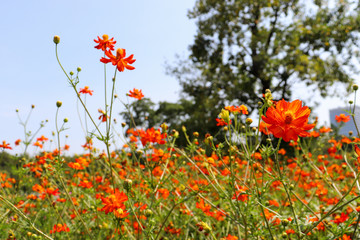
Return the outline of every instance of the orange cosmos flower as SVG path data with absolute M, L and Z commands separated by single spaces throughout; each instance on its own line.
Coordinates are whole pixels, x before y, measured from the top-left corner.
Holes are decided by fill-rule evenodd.
M 128 199 L 128 198 L 125 193 L 117 191 L 115 194 L 111 194 L 111 195 L 105 198 L 103 197 L 101 197 L 102 202 L 105 206 L 100 210 L 103 211 L 107 214 L 110 212 L 112 212 L 119 209 L 120 208 L 124 210 L 125 210 L 125 208 L 124 201 L 125 203 Z
M 283 99 L 276 103 L 276 105 L 269 107 L 266 113 L 266 116 L 262 116 L 262 120 L 267 124 L 267 128 L 275 137 L 284 139 L 284 141 L 288 142 L 291 140 L 297 141 L 299 136 L 303 137 L 311 135 L 307 131 L 315 127 L 315 124 L 308 124 L 308 118 L 310 114 L 310 109 L 306 106 L 302 106 L 302 102 L 300 100 L 296 100 L 292 102 L 287 102 Z
M 320 128 L 319 131 L 321 133 L 326 133 L 331 131 L 333 130 L 329 127 L 326 127 L 324 126 Z
M 335 116 L 335 120 L 338 122 L 345 122 L 343 123 L 350 121 L 350 116 L 346 116 L 345 114 L 340 114 L 339 116 L 337 115 Z
M 105 51 L 105 55 L 109 58 L 101 58 L 100 61 L 106 64 L 107 63 L 111 62 L 114 66 L 117 66 L 117 69 L 121 72 L 123 72 L 125 68 L 129 70 L 134 70 L 135 68 L 129 64 L 135 63 L 136 59 L 133 59 L 133 54 L 126 58 L 125 59 L 126 54 L 126 50 L 121 48 L 118 48 L 116 51 L 116 56 L 115 56 L 110 52 L 112 51 Z
M 110 117 L 108 116 L 107 116 L 106 112 L 100 109 L 98 109 L 98 112 L 101 114 L 99 118 L 97 118 L 103 122 L 106 122 L 108 120 L 106 119 Z
M 82 89 L 81 87 L 79 93 L 88 94 L 92 96 L 93 94 L 92 95 L 93 91 L 94 90 L 90 90 L 88 86 L 86 86 Z
M 36 146 L 42 149 L 43 147 L 43 145 L 38 141 L 37 141 L 32 145 L 35 146 Z
M 48 140 L 49 139 L 43 136 L 45 135 L 43 135 L 39 138 L 37 138 L 37 141 L 40 142 L 44 142 Z
M 224 239 L 229 240 L 238 240 L 238 237 L 230 235 L 229 233 L 228 236 Z
M 340 217 L 338 214 L 333 221 L 332 219 L 331 221 L 337 224 L 338 226 L 341 222 L 342 223 L 348 220 L 349 218 L 348 214 L 341 213 Z
M 50 230 L 50 234 L 52 234 L 58 232 L 70 232 L 69 226 L 68 228 L 66 224 L 62 225 L 63 224 L 55 224 L 53 228 L 53 230 Z
M 228 125 L 228 123 L 224 121 L 224 120 L 220 118 L 217 118 L 215 119 L 217 123 L 217 126 L 224 126 Z M 232 122 L 232 120 L 230 120 L 229 123 L 230 125 Z
M 15 142 L 15 144 L 16 146 L 20 145 L 21 141 L 21 139 L 17 139 Z
M 116 41 L 113 41 L 114 38 L 109 39 L 109 36 L 106 34 L 105 33 L 102 37 L 104 38 L 102 40 L 98 35 L 98 40 L 94 39 L 94 43 L 95 42 L 99 44 L 95 46 L 95 48 L 100 49 L 104 51 L 108 50 L 114 50 L 114 46 L 116 43 Z
M 238 106 L 227 106 L 223 108 L 229 111 L 229 112 L 236 113 L 248 114 L 248 110 L 246 106 L 245 105 L 242 105 Z
M 11 148 L 9 143 L 6 143 L 6 141 L 3 141 L 3 144 L 0 144 L 0 148 L 6 149 L 10 149 L 11 151 L 12 148 L 12 146 Z
M 130 89 L 129 94 L 127 94 L 127 96 L 138 99 L 139 100 L 141 100 L 144 96 L 142 92 L 142 90 L 139 90 L 134 88 L 132 92 Z

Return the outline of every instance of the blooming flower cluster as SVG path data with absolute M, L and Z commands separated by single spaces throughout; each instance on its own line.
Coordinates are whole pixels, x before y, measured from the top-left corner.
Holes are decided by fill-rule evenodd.
M 106 64 L 111 62 L 113 65 L 117 67 L 118 71 L 123 72 L 125 68 L 129 70 L 134 70 L 135 68 L 130 64 L 132 64 L 137 60 L 133 59 L 133 55 L 126 57 L 126 50 L 122 48 L 118 48 L 115 55 L 111 52 L 114 50 L 114 46 L 116 42 L 117 41 L 113 41 L 113 38 L 109 39 L 108 35 L 104 34 L 102 40 L 99 36 L 97 40 L 95 39 L 94 41 L 99 44 L 95 46 L 95 48 L 103 50 L 106 57 L 101 57 L 100 61 Z

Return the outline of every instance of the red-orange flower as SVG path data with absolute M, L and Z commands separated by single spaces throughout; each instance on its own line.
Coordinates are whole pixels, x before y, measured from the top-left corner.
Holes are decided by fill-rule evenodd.
M 336 216 L 334 220 L 331 220 L 338 225 L 341 223 L 342 223 L 348 220 L 349 218 L 348 214 L 341 213 L 340 217 L 339 215 Z
M 33 145 L 34 146 L 36 146 L 42 149 L 43 147 L 43 146 L 40 142 L 36 141 Z
M 217 118 L 215 119 L 217 123 L 217 126 L 224 126 L 228 125 L 228 123 L 224 121 L 224 120 L 220 118 Z M 230 124 L 233 122 L 230 120 L 229 123 Z
M 40 142 L 44 142 L 48 140 L 48 138 L 47 138 L 43 135 L 39 138 L 37 138 L 37 141 Z
M 337 115 L 335 116 L 335 120 L 338 122 L 345 122 L 343 123 L 350 121 L 350 116 L 346 116 L 345 114 L 340 114 L 339 116 Z
M 6 143 L 6 141 L 3 141 L 3 144 L 0 144 L 0 148 L 7 149 L 11 149 L 9 150 L 13 149 L 11 148 L 9 143 Z
M 132 92 L 130 89 L 129 94 L 126 94 L 130 97 L 135 98 L 139 100 L 141 100 L 144 96 L 142 92 L 142 90 L 139 90 L 134 88 Z
M 238 240 L 238 237 L 230 235 L 229 233 L 228 236 L 224 239 L 229 240 Z
M 104 51 L 108 50 L 114 50 L 114 46 L 116 43 L 116 41 L 113 41 L 114 38 L 109 39 L 109 36 L 106 34 L 105 33 L 102 37 L 104 38 L 102 40 L 98 35 L 98 40 L 94 39 L 94 43 L 95 42 L 99 44 L 95 46 L 95 48 L 100 49 Z
M 81 87 L 79 93 L 88 94 L 92 96 L 93 94 L 92 95 L 93 91 L 94 90 L 90 90 L 88 86 L 86 86 L 82 89 Z
M 324 126 L 319 129 L 320 133 L 326 133 L 331 131 L 333 130 L 329 127 L 326 127 Z
M 100 210 L 103 211 L 107 214 L 110 212 L 112 212 L 120 208 L 124 210 L 125 210 L 125 208 L 124 201 L 125 203 L 128 199 L 128 198 L 125 193 L 121 192 L 117 192 L 114 194 L 112 194 L 106 198 L 102 197 L 102 202 L 105 206 Z
M 53 228 L 53 230 L 50 230 L 50 234 L 52 234 L 58 232 L 70 232 L 69 226 L 68 228 L 66 224 L 62 225 L 63 224 L 55 224 Z
M 266 113 L 266 116 L 262 116 L 262 120 L 267 124 L 267 127 L 270 133 L 272 133 L 275 137 L 284 139 L 284 141 L 288 142 L 291 140 L 297 141 L 299 136 L 303 137 L 311 135 L 306 131 L 314 128 L 315 124 L 308 124 L 308 118 L 310 114 L 310 109 L 306 106 L 302 106 L 302 102 L 300 100 L 296 100 L 292 102 L 287 102 L 283 99 L 276 103 L 276 105 L 269 107 Z
M 20 145 L 21 139 L 17 139 L 15 142 L 16 147 L 17 146 Z
M 102 122 L 106 122 L 107 120 L 108 117 L 109 119 L 109 116 L 107 116 L 106 112 L 100 109 L 98 109 L 98 112 L 101 114 L 98 119 L 102 121 Z
M 116 56 L 115 56 L 110 52 L 112 51 L 105 51 L 105 55 L 109 58 L 101 58 L 100 61 L 104 63 L 108 63 L 110 62 L 115 66 L 117 66 L 117 69 L 121 72 L 123 72 L 125 68 L 129 70 L 134 70 L 135 68 L 129 64 L 135 63 L 136 59 L 133 59 L 133 54 L 126 58 L 125 59 L 126 54 L 126 50 L 121 48 L 118 48 L 116 51 Z

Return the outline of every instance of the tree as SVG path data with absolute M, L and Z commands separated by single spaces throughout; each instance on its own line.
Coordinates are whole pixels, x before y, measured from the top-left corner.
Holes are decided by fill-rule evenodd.
M 357 64 L 360 22 L 359 7 L 345 0 L 324 1 L 318 0 L 311 1 L 285 0 L 197 0 L 194 8 L 188 14 L 189 18 L 195 19 L 198 27 L 194 42 L 190 47 L 191 53 L 188 60 L 180 60 L 177 65 L 169 68 L 169 73 L 178 79 L 182 88 L 182 101 L 187 98 L 187 105 L 182 107 L 185 115 L 175 115 L 179 121 L 193 131 L 197 131 L 203 134 L 207 132 L 214 134 L 217 129 L 215 119 L 222 108 L 226 105 L 237 105 L 244 104 L 248 107 L 250 112 L 255 109 L 261 95 L 267 88 L 271 90 L 276 99 L 290 99 L 294 83 L 302 82 L 309 86 L 315 86 L 323 97 L 328 96 L 334 83 L 340 83 L 349 88 L 353 81 L 353 76 L 358 73 Z

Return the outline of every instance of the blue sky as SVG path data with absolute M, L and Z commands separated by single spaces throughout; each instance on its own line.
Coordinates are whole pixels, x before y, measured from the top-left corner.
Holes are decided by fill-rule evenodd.
M 56 101 L 62 101 L 63 105 L 59 114 L 60 121 L 65 117 L 69 118 L 68 129 L 63 135 L 69 134 L 67 143 L 71 145 L 72 152 L 77 152 L 81 150 L 80 144 L 84 143 L 84 135 L 79 122 L 76 109 L 76 97 L 56 61 L 53 35 L 58 35 L 62 38 L 59 47 L 59 55 L 63 65 L 67 71 L 75 71 L 78 66 L 82 68 L 79 87 L 89 86 L 94 90 L 94 95 L 86 100 L 94 116 L 98 116 L 97 109 L 103 107 L 104 96 L 103 91 L 103 64 L 99 62 L 102 52 L 94 48 L 93 38 L 107 34 L 117 40 L 117 47 L 125 48 L 128 55 L 133 53 L 136 61 L 133 65 L 137 69 L 118 74 L 117 92 L 122 101 L 127 101 L 125 93 L 134 88 L 142 89 L 143 93 L 154 101 L 174 101 L 178 99 L 180 89 L 176 79 L 166 75 L 165 70 L 166 62 L 172 63 L 176 60 L 175 55 L 188 56 L 188 45 L 191 44 L 196 31 L 195 22 L 186 18 L 187 11 L 193 7 L 195 0 L 153 0 L 125 1 L 121 0 L 105 1 L 82 0 L 74 1 L 52 1 L 44 0 L 26 1 L 3 1 L 0 13 L 0 30 L 3 34 L 0 40 L 0 76 L 1 80 L 0 95 L 0 141 L 7 140 L 13 147 L 15 139 L 24 138 L 23 129 L 16 116 L 15 109 L 19 109 L 19 115 L 25 118 L 32 103 L 36 106 L 29 121 L 29 130 L 35 131 L 42 120 L 49 119 L 48 124 L 39 133 L 51 138 L 51 133 L 55 128 Z M 115 107 L 115 112 L 122 112 L 123 108 L 119 102 Z
M 77 115 L 76 104 L 76 97 L 56 61 L 54 44 L 52 40 L 54 35 L 60 35 L 59 55 L 63 65 L 67 71 L 75 71 L 79 65 L 81 69 L 79 87 L 89 86 L 94 90 L 94 95 L 86 100 L 91 112 L 98 117 L 97 108 L 103 108 L 103 64 L 99 62 L 102 52 L 95 49 L 93 39 L 104 34 L 114 37 L 117 42 L 116 47 L 126 48 L 128 55 L 133 53 L 136 61 L 133 65 L 136 69 L 118 74 L 116 90 L 122 101 L 127 101 L 125 93 L 134 88 L 142 89 L 143 93 L 154 101 L 175 101 L 179 98 L 180 88 L 176 79 L 165 74 L 166 61 L 174 64 L 176 53 L 185 58 L 188 54 L 188 47 L 193 41 L 196 30 L 195 21 L 187 19 L 186 12 L 194 6 L 196 0 L 134 0 L 130 1 L 116 0 L 94 1 L 95 0 L 59 1 L 38 0 L 30 1 L 4 1 L 0 10 L 0 30 L 3 34 L 0 40 L 0 82 L 0 141 L 7 140 L 13 147 L 15 139 L 24 138 L 23 129 L 18 120 L 15 109 L 19 109 L 20 116 L 25 119 L 32 103 L 36 106 L 29 121 L 28 129 L 35 131 L 42 120 L 48 119 L 49 121 L 39 134 L 51 138 L 51 132 L 55 130 L 56 101 L 62 101 L 63 105 L 59 114 L 60 121 L 65 117 L 69 118 L 68 129 L 62 135 L 62 146 L 65 142 L 64 135 L 70 135 L 66 142 L 70 145 L 71 152 L 81 152 L 80 145 L 84 143 L 84 135 Z M 343 100 L 325 100 L 317 112 L 322 122 L 329 121 L 327 108 L 343 105 Z M 120 112 L 125 108 L 119 103 L 115 106 L 114 113 Z M 294 98 L 302 98 L 306 91 L 295 92 Z M 46 145 L 44 149 L 48 150 L 54 146 Z

